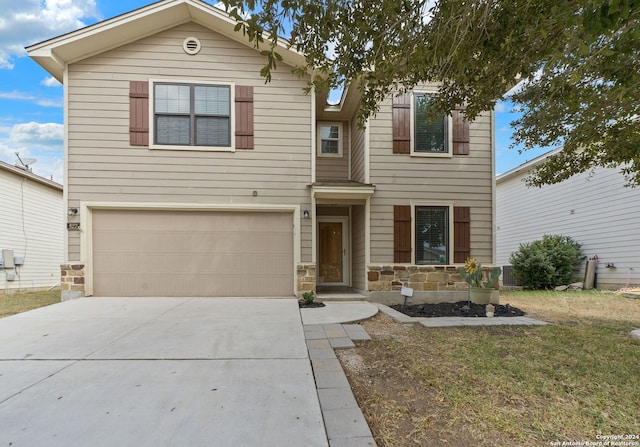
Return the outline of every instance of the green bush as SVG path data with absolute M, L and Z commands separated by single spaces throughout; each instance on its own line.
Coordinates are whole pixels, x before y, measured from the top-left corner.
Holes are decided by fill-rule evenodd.
M 519 249 L 510 255 L 510 261 L 514 278 L 518 283 L 528 289 L 546 289 L 572 282 L 574 270 L 585 257 L 582 252 L 581 245 L 568 236 L 556 235 L 544 235 L 542 239 L 528 243 L 520 244 Z

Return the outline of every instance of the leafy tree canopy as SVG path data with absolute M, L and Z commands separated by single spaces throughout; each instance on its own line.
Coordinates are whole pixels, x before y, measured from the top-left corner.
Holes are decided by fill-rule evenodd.
M 514 123 L 514 146 L 522 144 L 525 150 L 538 146 L 546 147 L 563 145 L 564 149 L 534 171 L 527 181 L 534 186 L 559 182 L 577 173 L 589 171 L 597 166 L 620 167 L 630 185 L 640 185 L 640 0 L 420 0 L 224 0 L 224 4 L 238 23 L 237 27 L 262 49 L 267 61 L 262 73 L 268 80 L 280 57 L 276 43 L 279 35 L 290 32 L 287 44 L 306 55 L 307 66 L 298 68 L 299 73 L 310 71 L 315 74 L 312 82 L 317 89 L 337 88 L 350 80 L 358 79 L 362 95 L 361 123 L 377 111 L 379 102 L 395 90 L 406 90 L 421 82 L 440 82 L 439 106 L 450 111 L 456 104 L 467 103 L 467 117 L 473 120 L 481 111 L 491 109 L 502 96 L 522 80 L 509 99 L 524 113 Z

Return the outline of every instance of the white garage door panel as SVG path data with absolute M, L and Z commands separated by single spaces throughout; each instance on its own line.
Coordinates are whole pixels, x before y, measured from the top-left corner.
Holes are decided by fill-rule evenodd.
M 93 287 L 95 296 L 289 296 L 293 294 L 293 236 L 292 213 L 155 211 L 93 210 Z

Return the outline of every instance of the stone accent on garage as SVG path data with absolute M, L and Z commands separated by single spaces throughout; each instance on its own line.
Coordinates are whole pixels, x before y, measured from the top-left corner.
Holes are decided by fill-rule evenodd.
M 61 264 L 61 284 L 60 288 L 61 292 L 61 300 L 64 301 L 86 296 L 85 295 L 85 275 L 84 264 Z
M 307 263 L 305 264 L 298 264 L 297 267 L 296 292 L 296 295 L 301 296 L 304 292 L 316 290 L 316 263 Z

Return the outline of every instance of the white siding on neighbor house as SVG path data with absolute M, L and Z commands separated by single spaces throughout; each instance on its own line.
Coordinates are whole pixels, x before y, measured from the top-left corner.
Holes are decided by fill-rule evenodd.
M 585 255 L 589 257 L 597 255 L 599 259 L 598 278 L 598 288 L 616 288 L 628 285 L 640 285 L 640 189 L 625 188 L 623 176 L 615 169 L 597 168 L 593 175 L 585 174 L 577 175 L 559 184 L 544 186 L 540 188 L 528 188 L 523 181 L 526 173 L 498 180 L 496 193 L 497 215 L 497 259 L 499 265 L 508 265 L 510 254 L 518 249 L 519 244 L 541 239 L 544 234 L 557 234 L 569 236 L 581 244 Z M 617 268 L 606 268 L 606 263 L 613 263 Z M 584 274 L 584 262 L 580 272 L 580 280 Z
M 376 116 L 370 119 L 370 181 L 377 186 L 371 201 L 371 262 L 375 264 L 384 263 L 393 263 L 394 256 L 393 243 L 393 205 L 410 205 L 410 201 L 448 201 L 457 206 L 471 207 L 471 255 L 486 264 L 493 261 L 492 195 L 493 177 L 491 112 L 484 113 L 469 124 L 470 155 L 457 155 L 449 158 L 413 156 L 393 153 L 392 116 L 392 101 L 385 101 Z
M 0 207 L 3 211 L 0 223 L 0 249 L 14 250 L 14 257 L 24 257 L 24 265 L 15 269 L 0 270 L 0 292 L 9 289 L 46 288 L 58 285 L 60 281 L 60 264 L 64 262 L 63 246 L 64 223 L 62 190 L 4 170 L 0 168 Z M 5 281 L 5 272 L 18 273 L 15 281 Z
M 67 85 L 68 97 L 68 184 L 69 206 L 79 206 L 82 201 L 262 205 L 300 205 L 303 210 L 312 206 L 307 186 L 311 177 L 311 98 L 303 92 L 307 80 L 292 76 L 290 67 L 280 64 L 267 85 L 258 73 L 266 61 L 256 51 L 194 23 L 187 23 L 158 34 L 70 65 Z M 254 87 L 254 149 L 231 152 L 150 149 L 129 144 L 129 81 L 145 81 L 149 79 L 228 82 Z M 311 262 L 311 220 L 300 220 L 302 262 Z M 196 56 L 186 55 L 182 48 L 182 41 L 189 36 L 195 36 L 201 41 L 202 49 Z M 69 260 L 80 261 L 80 236 L 77 231 L 69 234 Z

